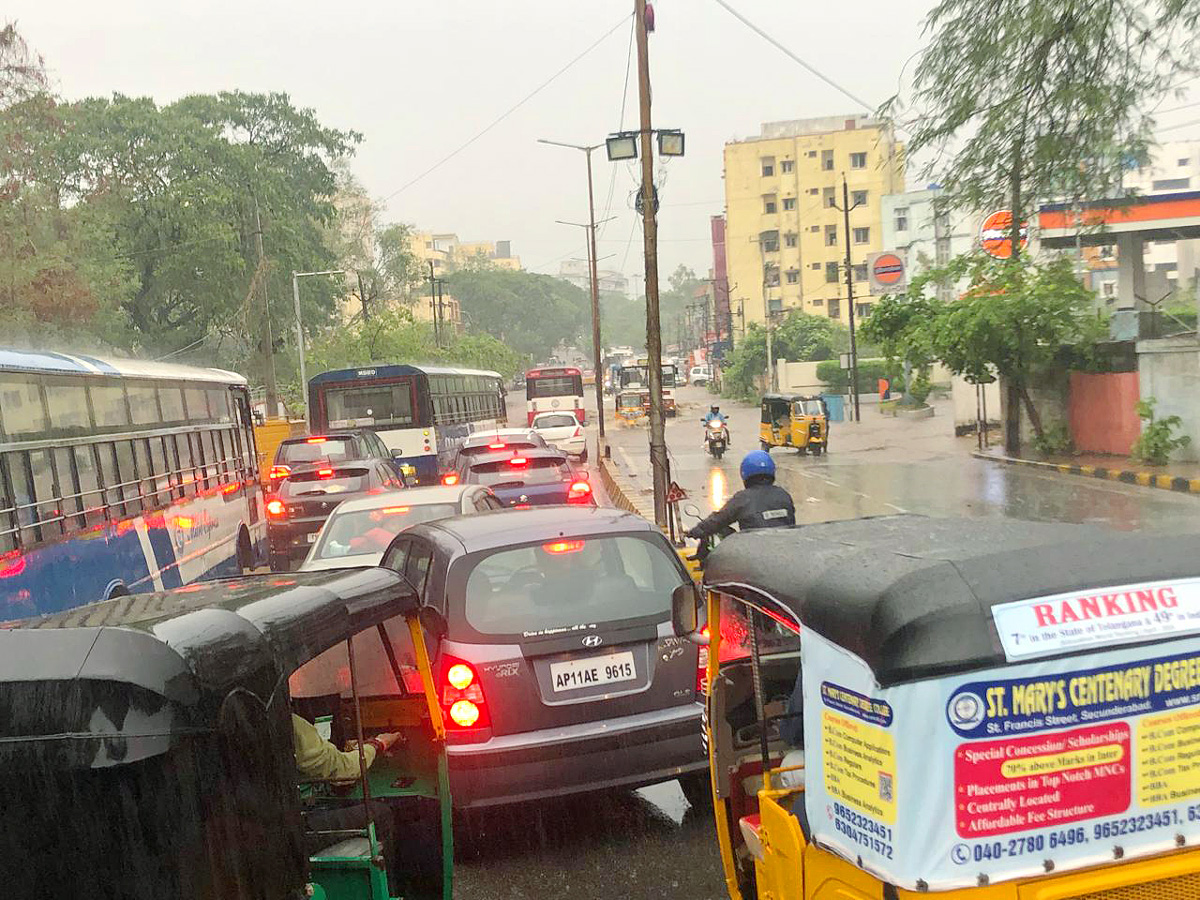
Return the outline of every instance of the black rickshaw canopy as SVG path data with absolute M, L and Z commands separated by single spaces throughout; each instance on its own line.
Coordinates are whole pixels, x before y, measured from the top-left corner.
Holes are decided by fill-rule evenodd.
M 901 515 L 757 531 L 726 538 L 706 560 L 705 585 L 770 608 L 855 654 L 868 665 L 881 687 L 1006 664 L 991 613 L 992 607 L 1009 602 L 1095 588 L 1200 575 L 1197 535 L 1166 535 L 1109 531 L 1089 526 L 996 519 L 940 519 Z

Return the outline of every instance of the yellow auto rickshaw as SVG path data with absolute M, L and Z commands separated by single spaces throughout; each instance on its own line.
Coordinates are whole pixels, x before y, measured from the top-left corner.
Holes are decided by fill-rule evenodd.
M 1200 567 L 1193 536 L 1112 532 L 1083 526 L 986 519 L 941 520 L 905 515 L 756 531 L 727 538 L 708 556 L 702 588 L 679 587 L 672 598 L 674 632 L 704 646 L 705 742 L 709 753 L 717 839 L 732 900 L 917 900 L 1197 900 L 1200 896 Z
M 622 390 L 617 393 L 615 404 L 617 420 L 629 425 L 636 424 L 649 415 L 649 392 L 637 390 Z
M 828 411 L 824 400 L 817 396 L 765 394 L 761 401 L 760 445 L 768 453 L 772 447 L 794 447 L 802 453 L 807 451 L 819 456 L 828 447 Z

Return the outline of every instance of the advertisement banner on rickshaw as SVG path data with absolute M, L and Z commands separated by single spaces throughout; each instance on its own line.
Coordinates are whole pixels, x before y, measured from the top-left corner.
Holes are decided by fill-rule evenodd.
M 1015 665 L 881 689 L 862 660 L 806 629 L 803 638 L 806 752 L 806 808 L 814 839 L 889 882 L 911 890 L 944 890 L 1063 871 L 1156 853 L 1200 841 L 1200 637 Z

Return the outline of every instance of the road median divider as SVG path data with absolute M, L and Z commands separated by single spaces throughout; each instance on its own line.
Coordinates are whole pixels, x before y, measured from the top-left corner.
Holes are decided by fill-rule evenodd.
M 1200 494 L 1200 477 L 1189 477 L 1136 469 L 1026 459 L 999 454 L 976 451 L 971 456 L 984 460 L 1007 464 L 1025 466 L 1068 475 L 1090 477 L 1182 493 Z
M 623 510 L 640 515 L 653 521 L 653 513 L 641 508 L 634 498 L 638 496 L 638 491 L 627 476 L 620 472 L 618 466 L 610 459 L 606 459 L 598 453 L 598 466 L 602 483 L 614 506 Z

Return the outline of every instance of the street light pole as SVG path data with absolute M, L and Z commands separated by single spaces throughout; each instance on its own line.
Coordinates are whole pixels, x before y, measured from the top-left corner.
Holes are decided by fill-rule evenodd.
M 304 277 L 344 274 L 346 270 L 325 270 L 310 272 L 292 272 L 292 282 L 298 354 L 299 360 L 299 374 L 302 390 L 305 423 L 309 422 L 309 400 L 306 373 L 305 347 L 299 293 L 299 278 Z M 360 278 L 360 293 L 362 283 Z
M 602 367 L 602 344 L 598 273 L 598 253 L 591 156 L 592 151 L 603 145 L 576 145 L 542 139 L 538 139 L 540 143 L 580 150 L 585 153 L 587 173 L 589 216 L 587 228 L 588 232 L 592 325 L 594 385 L 597 405 L 598 439 L 598 455 L 605 458 L 609 455 L 605 431 Z
M 855 326 L 855 311 L 853 287 L 853 272 L 851 258 L 851 249 L 850 212 L 860 204 L 856 202 L 853 206 L 850 205 L 847 179 L 843 172 L 843 195 L 842 210 L 844 214 L 845 244 L 845 272 L 849 310 L 850 368 L 850 382 L 854 411 L 854 422 L 861 423 L 857 371 L 857 360 Z
M 646 7 L 646 0 L 635 0 L 636 33 L 640 111 L 640 132 L 642 175 L 641 184 L 645 263 L 644 268 L 646 300 L 648 383 L 650 395 L 649 446 L 652 474 L 655 523 L 661 528 L 669 527 L 666 497 L 669 479 L 669 467 L 665 439 L 665 419 L 662 392 L 662 350 L 657 255 L 657 230 L 653 173 L 653 140 Z

